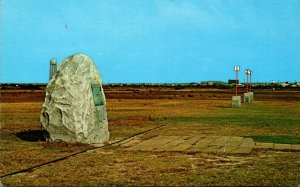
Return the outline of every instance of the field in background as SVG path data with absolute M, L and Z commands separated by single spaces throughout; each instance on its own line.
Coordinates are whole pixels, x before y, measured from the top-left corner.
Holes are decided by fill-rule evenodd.
M 254 90 L 255 102 L 251 104 L 243 104 L 241 108 L 231 109 L 231 100 L 234 90 L 230 89 L 171 88 L 149 87 L 105 87 L 111 141 L 120 140 L 146 130 L 165 124 L 165 128 L 146 134 L 143 138 L 148 138 L 159 134 L 168 135 L 189 135 L 194 134 L 246 136 L 262 142 L 300 143 L 300 91 L 296 89 L 275 91 L 269 90 Z M 300 158 L 296 152 L 281 152 L 256 150 L 249 156 L 201 154 L 189 155 L 182 153 L 139 153 L 126 152 L 118 147 L 108 147 L 99 152 L 84 156 L 79 156 L 57 163 L 50 167 L 45 167 L 28 174 L 28 176 L 20 176 L 2 179 L 2 183 L 14 185 L 94 185 L 98 184 L 107 185 L 111 184 L 130 185 L 248 185 L 299 185 L 297 175 Z M 1 90 L 0 104 L 1 108 L 0 119 L 1 126 L 0 147 L 0 176 L 9 173 L 90 148 L 90 146 L 82 144 L 50 143 L 43 141 L 39 133 L 40 126 L 39 117 L 45 94 L 44 90 Z

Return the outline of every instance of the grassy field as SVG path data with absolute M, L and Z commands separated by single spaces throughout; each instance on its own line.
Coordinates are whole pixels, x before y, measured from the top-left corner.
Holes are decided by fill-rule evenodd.
M 16 185 L 293 185 L 299 185 L 299 173 L 300 159 L 299 152 L 280 152 L 272 150 L 254 150 L 250 155 L 221 155 L 201 153 L 163 152 L 128 152 L 117 146 L 109 146 L 93 152 L 84 153 L 50 165 L 39 168 L 23 175 L 17 175 L 0 179 L 3 184 Z M 168 96 L 161 90 L 136 92 L 132 95 L 118 97 L 118 90 L 113 90 L 108 94 L 107 105 L 111 141 L 120 140 L 143 131 L 166 124 L 166 127 L 148 133 L 141 137 L 145 139 L 158 135 L 194 135 L 199 134 L 253 137 L 256 141 L 300 144 L 300 101 L 297 93 L 291 92 L 292 97 L 288 97 L 289 92 L 284 93 L 286 97 L 272 93 L 276 99 L 271 100 L 269 96 L 259 97 L 253 104 L 243 104 L 241 108 L 231 108 L 231 94 L 223 91 L 211 93 L 208 89 L 202 92 L 193 91 L 192 98 L 188 90 L 172 91 L 168 90 Z M 38 139 L 30 138 L 23 135 L 39 136 L 35 133 L 40 127 L 39 116 L 43 100 L 33 100 L 19 92 L 20 97 L 14 93 L 14 98 L 7 95 L 2 96 L 0 119 L 1 124 L 0 149 L 0 176 L 91 148 L 91 146 L 82 144 L 50 143 Z M 149 100 L 145 94 L 151 94 Z M 38 92 L 31 92 L 32 96 Z M 262 98 L 268 98 L 265 102 Z
M 196 133 L 203 134 L 216 135 L 245 136 L 245 137 L 249 136 L 260 141 L 272 142 L 281 143 L 291 143 L 300 144 L 300 133 L 299 129 L 300 109 L 298 102 L 277 102 L 275 105 L 274 102 L 265 102 L 259 101 L 254 104 L 246 104 L 239 108 L 232 108 L 228 105 L 220 106 L 208 112 L 202 112 L 197 114 L 176 116 L 171 116 L 169 120 L 179 135 L 184 135 Z M 176 132 L 168 131 L 167 134 L 176 134 Z M 182 129 L 179 131 L 176 129 Z

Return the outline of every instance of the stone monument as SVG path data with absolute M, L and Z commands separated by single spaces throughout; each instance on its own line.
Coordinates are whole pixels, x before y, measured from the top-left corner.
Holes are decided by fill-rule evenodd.
M 64 60 L 62 62 L 50 81 L 46 88 L 46 95 L 41 114 L 40 119 L 43 129 L 47 131 L 50 135 L 45 138 L 49 141 L 82 142 L 80 143 L 95 144 L 103 143 L 109 139 L 108 123 L 106 109 L 106 101 L 102 86 L 102 79 L 96 67 L 91 58 L 83 54 L 75 54 Z

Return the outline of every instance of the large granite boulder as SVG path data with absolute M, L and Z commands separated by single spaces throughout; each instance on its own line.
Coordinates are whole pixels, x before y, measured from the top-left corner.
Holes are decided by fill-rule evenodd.
M 93 61 L 87 56 L 83 54 L 76 54 L 71 56 L 63 61 L 47 86 L 45 101 L 41 113 L 40 119 L 42 126 L 50 135 L 46 138 L 50 141 L 81 142 L 91 144 L 96 144 L 103 143 L 109 139 L 108 123 L 106 109 L 106 101 L 102 86 L 102 79 Z

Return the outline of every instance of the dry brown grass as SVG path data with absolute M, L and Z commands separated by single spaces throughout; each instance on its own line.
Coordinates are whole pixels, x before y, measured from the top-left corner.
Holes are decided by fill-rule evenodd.
M 168 118 L 178 116 L 189 116 L 194 115 L 212 110 L 212 108 L 220 106 L 224 102 L 197 100 L 190 101 L 174 100 L 140 100 L 130 99 L 132 100 L 125 99 L 121 100 L 117 99 L 112 99 L 107 101 L 107 105 L 110 129 L 112 135 L 112 139 L 115 139 L 127 137 L 134 131 L 134 133 L 148 129 L 156 126 L 168 124 Z
M 249 155 L 237 156 L 239 155 L 217 155 L 197 153 L 193 154 L 162 152 L 125 152 L 119 149 L 112 148 L 108 148 L 80 155 L 60 162 L 53 165 L 43 167 L 28 173 L 6 178 L 2 182 L 13 185 L 83 185 L 87 186 L 100 185 L 133 185 L 137 186 L 142 185 L 152 186 L 181 185 L 185 186 L 198 185 L 266 185 L 270 186 L 275 185 L 283 185 L 294 186 L 298 184 L 297 177 L 299 155 L 295 153 L 265 151 L 255 152 Z
M 24 130 L 32 129 L 36 129 L 40 128 L 39 114 L 41 110 L 42 104 L 42 102 L 23 102 L 19 103 L 1 103 L 0 106 L 1 110 L 0 113 L 1 131 L 6 132 L 16 132 Z

